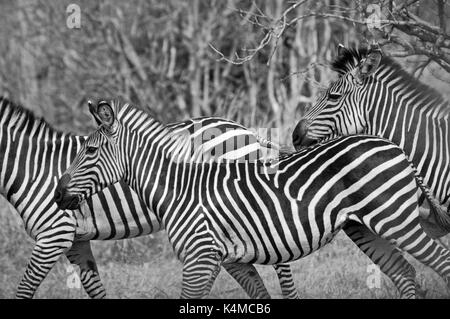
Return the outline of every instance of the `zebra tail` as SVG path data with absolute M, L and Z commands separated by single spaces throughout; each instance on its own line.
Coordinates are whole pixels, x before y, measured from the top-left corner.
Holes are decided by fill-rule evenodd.
M 414 172 L 417 183 L 420 188 L 428 201 L 430 205 L 431 212 L 433 215 L 435 223 L 428 221 L 423 221 L 421 226 L 428 225 L 427 229 L 430 230 L 428 227 L 433 228 L 432 234 L 428 234 L 433 238 L 442 237 L 450 232 L 450 216 L 447 212 L 440 204 L 438 200 L 434 197 L 429 188 L 424 182 L 413 163 L 409 162 Z M 431 216 L 429 219 L 434 220 Z M 435 228 L 438 227 L 438 229 Z

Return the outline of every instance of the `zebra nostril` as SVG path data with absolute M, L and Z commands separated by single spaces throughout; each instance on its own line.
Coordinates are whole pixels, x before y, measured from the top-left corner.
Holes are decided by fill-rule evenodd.
M 298 122 L 298 123 L 294 129 L 293 133 L 292 134 L 292 138 L 293 146 L 294 146 L 296 150 L 298 150 L 302 149 L 302 148 L 313 144 L 317 141 L 308 137 L 308 132 L 310 124 L 309 120 L 303 119 Z
M 292 134 L 292 141 L 295 148 L 297 149 L 302 146 L 303 143 L 302 143 L 307 133 L 308 129 L 308 125 L 307 120 L 303 119 L 301 119 L 297 124 Z
M 54 199 L 56 203 L 60 203 L 61 202 L 63 198 L 63 194 L 62 190 L 61 190 L 57 188 L 55 191 L 54 195 Z
M 297 146 L 301 144 L 301 137 L 297 131 L 297 130 L 296 128 L 293 132 L 292 137 L 292 141 L 295 148 L 297 148 Z
M 54 194 L 54 199 L 56 203 L 60 204 L 63 200 L 66 192 L 66 188 L 71 179 L 71 177 L 69 174 L 65 174 L 63 175 L 62 175 L 57 184 Z
M 54 193 L 54 200 L 57 204 L 61 204 L 63 201 L 66 194 L 66 191 L 64 187 L 58 186 L 57 186 Z

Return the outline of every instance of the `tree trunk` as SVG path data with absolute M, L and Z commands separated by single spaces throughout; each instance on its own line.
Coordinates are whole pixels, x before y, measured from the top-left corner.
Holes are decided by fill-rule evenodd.
M 31 54 L 32 50 L 32 46 L 29 39 L 28 32 L 34 28 L 28 25 L 27 12 L 28 10 L 32 10 L 36 4 L 36 0 L 21 0 L 17 1 L 18 7 L 17 14 L 17 18 L 19 22 L 22 45 L 16 46 L 19 50 L 18 54 L 20 58 L 20 79 L 19 98 L 22 104 L 30 108 L 37 108 L 39 115 L 42 115 L 42 110 L 39 106 L 39 94 L 35 63 L 35 57 Z

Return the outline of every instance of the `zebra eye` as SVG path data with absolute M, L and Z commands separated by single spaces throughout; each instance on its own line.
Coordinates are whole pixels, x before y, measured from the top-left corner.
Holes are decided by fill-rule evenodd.
M 341 98 L 342 94 L 341 93 L 333 92 L 329 92 L 328 95 L 328 99 L 334 101 L 335 101 Z
M 98 148 L 93 146 L 90 146 L 86 148 L 86 154 L 92 155 L 93 154 L 97 151 Z

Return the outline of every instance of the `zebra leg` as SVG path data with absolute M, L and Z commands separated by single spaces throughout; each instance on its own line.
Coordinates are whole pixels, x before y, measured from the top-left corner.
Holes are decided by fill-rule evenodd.
M 402 220 L 400 225 L 393 225 L 390 227 L 381 227 L 381 229 L 377 229 L 376 225 L 367 225 L 372 229 L 380 236 L 393 243 L 402 250 L 410 254 L 423 264 L 428 266 L 440 275 L 446 282 L 449 289 L 450 287 L 450 251 L 442 246 L 438 244 L 438 242 L 428 236 L 421 226 L 418 217 L 406 222 Z
M 60 257 L 63 254 L 71 247 L 74 239 L 75 227 L 71 219 L 62 218 L 56 225 L 47 230 L 42 232 L 38 235 L 37 240 L 32 252 L 31 257 L 28 263 L 23 277 L 17 289 L 16 298 L 32 298 L 34 295 L 37 288 Z
M 249 264 L 240 264 L 234 263 L 232 264 L 222 264 L 222 266 L 240 285 L 246 292 L 251 299 L 270 299 L 271 297 L 266 288 L 262 279 L 253 265 Z M 288 264 L 279 264 L 273 266 L 277 273 L 284 299 L 300 299 L 295 285 L 290 267 Z
M 415 298 L 416 292 L 415 269 L 403 256 L 401 251 L 384 239 L 376 235 L 365 226 L 353 221 L 349 221 L 344 227 L 343 229 L 346 234 L 375 264 L 379 266 L 381 271 L 389 277 L 399 291 L 401 298 Z
M 90 241 L 81 241 L 77 242 L 74 242 L 72 246 L 66 253 L 67 257 L 71 263 L 80 267 L 80 276 L 81 282 L 86 292 L 91 298 L 100 299 L 106 297 L 106 292 L 104 287 L 101 281 L 95 260 L 93 256 L 91 248 Z
M 207 297 L 217 276 L 220 271 L 221 261 L 220 253 L 211 250 L 207 252 L 198 252 L 186 258 L 184 262 L 183 271 L 183 281 L 181 298 L 186 299 L 194 299 Z
M 251 299 L 270 299 L 271 297 L 266 288 L 262 279 L 253 265 L 249 264 L 240 264 L 234 263 L 232 264 L 222 264 L 222 266 L 239 284 L 246 292 Z
M 286 299 L 300 299 L 293 277 L 292 271 L 290 265 L 288 264 L 275 264 L 277 265 L 273 265 L 274 269 L 276 270 L 279 281 L 283 296 Z
M 438 242 L 427 235 L 418 222 L 414 229 L 405 236 L 408 240 L 403 241 L 399 243 L 399 247 L 410 254 L 419 261 L 433 269 L 436 272 L 444 279 L 449 289 L 450 289 L 450 251 L 446 248 L 440 245 Z M 391 238 L 391 240 L 396 240 L 398 239 Z M 415 233 L 411 235 L 412 231 Z

